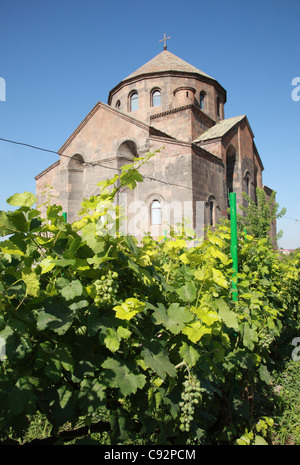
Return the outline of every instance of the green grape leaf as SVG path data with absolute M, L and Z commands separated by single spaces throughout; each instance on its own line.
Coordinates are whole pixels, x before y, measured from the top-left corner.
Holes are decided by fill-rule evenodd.
M 263 381 L 267 384 L 271 384 L 272 379 L 271 378 L 270 374 L 266 366 L 262 364 L 261 364 L 259 368 L 259 371 L 260 379 Z
M 74 312 L 67 307 L 63 305 L 61 301 L 59 299 L 53 300 L 47 302 L 43 310 L 38 312 L 37 321 L 37 327 L 40 332 L 48 328 L 60 335 L 64 334 L 69 328 L 72 324 L 74 316 Z
M 0 236 L 4 236 L 15 233 L 24 232 L 28 231 L 29 224 L 26 219 L 22 211 L 17 210 L 13 212 L 8 212 L 0 211 Z
M 76 297 L 81 296 L 83 292 L 83 288 L 80 281 L 78 279 L 70 282 L 67 279 L 63 278 L 58 278 L 56 282 L 58 287 L 60 288 L 61 295 L 68 301 L 73 299 Z
M 268 445 L 267 441 L 261 436 L 259 435 L 255 435 L 254 444 L 255 445 Z
M 177 293 L 182 300 L 182 301 L 191 303 L 192 302 L 196 299 L 197 296 L 195 284 L 191 281 L 190 281 L 180 288 L 176 290 Z
M 37 398 L 33 391 L 32 387 L 25 378 L 19 378 L 15 386 L 13 386 L 8 395 L 7 398 L 6 410 L 12 412 L 16 416 L 22 412 L 31 413 L 35 412 L 35 405 Z
M 191 341 L 195 343 L 199 341 L 203 335 L 207 334 L 211 334 L 212 330 L 211 328 L 206 327 L 202 325 L 200 321 L 197 321 L 190 324 L 186 325 L 182 332 L 187 335 L 187 336 Z
M 48 272 L 52 270 L 55 266 L 55 262 L 52 257 L 48 256 L 49 257 L 46 257 L 42 260 L 39 263 L 39 265 L 42 269 L 41 274 L 47 273 Z
M 237 314 L 232 310 L 229 307 L 224 300 L 220 299 L 219 298 L 216 302 L 218 308 L 218 312 L 225 325 L 236 330 L 238 330 L 238 323 Z
M 121 339 L 117 331 L 113 328 L 103 328 L 100 333 L 99 335 L 99 339 L 100 343 L 105 345 L 111 352 L 115 352 L 119 349 L 120 345 L 120 341 Z
M 212 268 L 213 276 L 213 281 L 220 286 L 227 289 L 228 288 L 228 284 L 226 279 L 222 272 L 221 271 L 214 268 Z
M 176 377 L 176 369 L 174 365 L 170 361 L 168 356 L 166 352 L 162 347 L 160 343 L 156 342 L 151 342 L 142 350 L 141 354 L 144 359 L 145 365 L 153 370 L 160 378 L 164 380 L 167 374 L 172 377 Z
M 17 193 L 7 199 L 7 203 L 10 205 L 14 206 L 27 207 L 32 207 L 36 201 L 37 199 L 35 195 L 29 192 L 25 191 L 24 193 Z
M 81 410 L 81 414 L 86 415 L 92 415 L 103 405 L 103 401 L 106 397 L 105 386 L 99 382 L 97 378 L 92 379 L 86 378 L 81 382 L 80 386 L 80 390 L 78 394 L 79 406 Z
M 153 314 L 157 324 L 163 324 L 163 326 L 174 334 L 178 334 L 185 327 L 186 323 L 189 323 L 193 318 L 190 312 L 183 307 L 176 303 L 171 304 L 167 311 L 164 304 L 158 303 L 158 307 Z
M 0 251 L 3 253 L 11 255 L 16 255 L 23 256 L 25 255 L 23 251 L 15 244 L 11 241 L 10 240 L 6 240 L 1 242 Z
M 141 312 L 145 307 L 144 303 L 135 298 L 129 298 L 124 302 L 114 307 L 113 310 L 115 310 L 117 318 L 125 320 L 129 320 L 134 317 L 137 313 Z
M 38 297 L 40 287 L 38 278 L 35 272 L 30 270 L 31 269 L 26 269 L 22 271 L 22 280 L 25 282 L 26 286 L 26 295 L 30 295 L 34 297 Z
M 143 374 L 137 374 L 134 372 L 132 370 L 131 364 L 125 362 L 117 358 L 107 358 L 102 365 L 103 368 L 108 371 L 105 374 L 104 381 L 106 381 L 109 386 L 115 388 L 119 388 L 122 395 L 125 396 L 136 393 L 137 389 L 141 389 L 145 386 L 146 378 Z
M 220 320 L 220 317 L 216 311 L 211 310 L 205 306 L 201 307 L 196 307 L 198 308 L 192 307 L 191 306 L 191 310 L 205 325 L 210 326 L 214 324 L 215 322 Z
M 55 421 L 56 425 L 60 426 L 67 422 L 72 422 L 79 417 L 77 417 L 77 399 L 75 395 L 73 390 L 66 385 L 63 385 L 57 389 L 57 392 L 59 400 L 57 403 L 56 398 L 56 393 L 55 396 L 55 401 L 53 407 L 53 413 L 52 415 Z
M 139 182 L 143 182 L 143 176 L 139 173 L 137 169 L 129 167 L 132 165 L 123 165 L 122 170 L 128 169 L 126 170 L 128 171 L 123 171 L 121 175 L 120 176 L 120 180 L 123 185 L 126 184 L 127 187 L 131 190 L 133 190 L 136 186 L 138 181 Z
M 193 346 L 189 345 L 185 342 L 183 342 L 179 350 L 179 353 L 182 358 L 189 367 L 193 367 L 197 362 L 200 356 L 198 352 Z
M 82 238 L 94 253 L 95 254 L 104 254 L 105 248 L 105 241 L 98 235 L 97 234 L 97 225 L 94 223 L 89 223 L 81 229 L 82 237 Z
M 254 328 L 250 328 L 252 327 L 247 322 L 244 324 L 243 331 L 243 344 L 248 348 L 252 351 L 254 348 L 254 341 L 258 342 L 257 341 L 257 334 Z

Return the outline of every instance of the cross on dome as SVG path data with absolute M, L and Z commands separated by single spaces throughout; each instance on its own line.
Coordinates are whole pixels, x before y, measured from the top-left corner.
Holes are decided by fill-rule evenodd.
M 172 37 L 168 36 L 170 37 L 166 37 L 166 33 L 164 33 L 164 35 L 163 39 L 160 40 L 160 42 L 164 42 L 164 50 L 168 50 L 167 49 L 166 41 Z

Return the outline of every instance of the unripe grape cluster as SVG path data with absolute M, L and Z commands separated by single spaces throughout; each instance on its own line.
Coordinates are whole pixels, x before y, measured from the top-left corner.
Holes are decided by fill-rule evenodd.
M 260 346 L 268 349 L 270 345 L 271 345 L 274 340 L 274 336 L 273 335 L 269 333 L 266 330 L 262 332 L 260 336 L 261 337 L 260 342 Z
M 117 282 L 118 276 L 117 272 L 108 271 L 108 273 L 97 280 L 94 283 L 96 294 L 94 298 L 94 301 L 97 306 L 108 305 L 113 305 L 116 303 L 116 299 L 119 287 L 118 280 Z
M 180 430 L 188 432 L 190 429 L 190 425 L 193 420 L 196 405 L 200 403 L 202 399 L 200 381 L 193 375 L 189 375 L 183 383 L 184 389 L 181 396 L 181 401 L 179 402 L 179 406 L 181 410 L 180 421 Z

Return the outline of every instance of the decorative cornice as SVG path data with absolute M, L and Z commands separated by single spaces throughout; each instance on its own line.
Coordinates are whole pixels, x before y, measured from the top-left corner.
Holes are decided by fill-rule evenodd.
M 184 141 L 176 139 L 172 139 L 167 137 L 156 136 L 154 135 L 150 135 L 149 138 L 149 140 L 151 140 L 159 142 L 165 142 L 168 144 L 172 144 L 179 145 L 187 147 L 191 147 L 191 143 L 189 142 Z
M 191 109 L 193 106 L 193 104 L 189 104 L 184 106 L 179 107 L 169 110 L 156 114 L 150 116 L 150 120 L 154 119 L 171 114 L 186 110 L 187 109 Z
M 214 125 L 216 124 L 215 120 L 214 120 L 208 115 L 194 104 L 192 103 L 183 106 L 164 111 L 156 114 L 150 115 L 150 121 L 158 118 L 162 117 L 182 111 L 190 109 L 197 112 L 201 117 L 202 118 L 206 120 L 209 124 Z

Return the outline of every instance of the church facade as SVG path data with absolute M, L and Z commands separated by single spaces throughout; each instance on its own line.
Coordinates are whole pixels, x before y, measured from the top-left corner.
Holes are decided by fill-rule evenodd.
M 215 79 L 171 53 L 165 47 L 163 51 L 123 80 L 109 92 L 107 104 L 98 102 L 61 148 L 58 152 L 60 159 L 35 177 L 38 205 L 45 201 L 42 194 L 48 184 L 52 187 L 56 203 L 61 205 L 69 223 L 77 219 L 82 199 L 96 194 L 99 190 L 97 183 L 112 177 L 123 165 L 131 162 L 134 157 L 142 156 L 148 152 L 160 151 L 140 169 L 144 179 L 133 192 L 124 188 L 116 202 L 124 202 L 126 213 L 140 223 L 138 229 L 156 236 L 185 217 L 189 218 L 192 227 L 199 233 L 204 224 L 215 225 L 221 217 L 228 215 L 228 192 L 235 192 L 238 204 L 244 204 L 243 191 L 255 200 L 255 187 L 264 188 L 269 195 L 272 191 L 263 185 L 263 165 L 254 142 L 254 135 L 246 115 L 225 119 L 224 109 L 226 98 L 226 91 Z

